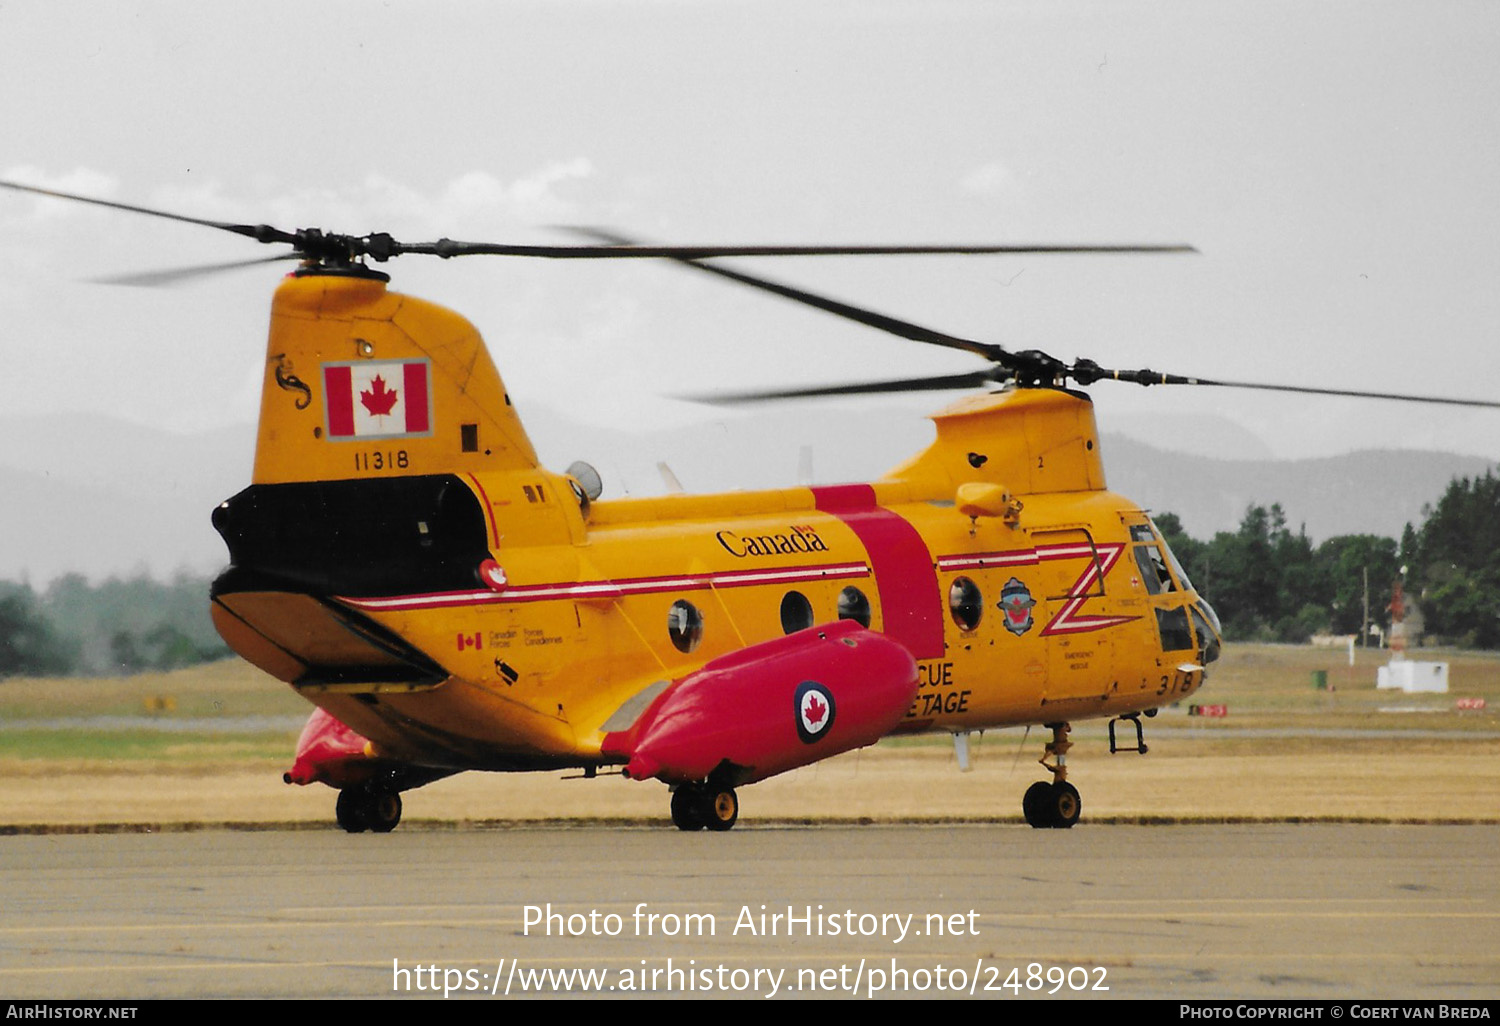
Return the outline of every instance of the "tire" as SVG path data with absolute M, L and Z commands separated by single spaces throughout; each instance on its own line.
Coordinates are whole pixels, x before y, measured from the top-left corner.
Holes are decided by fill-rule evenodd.
M 340 827 L 351 833 L 360 833 L 368 830 L 379 833 L 391 832 L 399 823 L 402 813 L 402 801 L 398 792 L 368 789 L 364 787 L 350 787 L 340 790 L 336 804 L 336 818 Z
M 689 785 L 680 785 L 671 795 L 671 812 L 673 824 L 680 830 L 693 831 L 704 828 L 705 822 L 700 811 L 702 797 L 699 788 Z
M 1047 806 L 1054 786 L 1047 782 L 1038 781 L 1030 786 L 1023 797 L 1023 813 L 1026 823 L 1034 828 L 1046 828 L 1052 825 L 1047 813 Z
M 403 806 L 400 793 L 379 791 L 367 793 L 365 809 L 365 819 L 371 830 L 378 833 L 387 833 L 393 830 L 400 822 Z
M 1054 828 L 1067 829 L 1075 825 L 1081 815 L 1081 799 L 1077 790 L 1070 784 L 1065 781 L 1054 786 L 1047 808 Z
M 349 833 L 361 833 L 370 827 L 365 817 L 361 791 L 356 788 L 346 788 L 339 791 L 336 803 L 336 819 L 339 826 Z

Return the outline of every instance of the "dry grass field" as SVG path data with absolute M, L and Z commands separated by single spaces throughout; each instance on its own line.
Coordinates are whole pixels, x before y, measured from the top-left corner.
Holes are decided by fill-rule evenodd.
M 1441 822 L 1500 822 L 1500 654 L 1419 651 L 1412 656 L 1450 663 L 1450 693 L 1418 695 L 1375 690 L 1375 669 L 1384 653 L 1360 653 L 1350 668 L 1346 653 L 1302 646 L 1230 645 L 1196 701 L 1228 706 L 1226 718 L 1197 718 L 1176 707 L 1145 723 L 1149 754 L 1109 754 L 1103 721 L 1075 724 L 1070 778 L 1083 794 L 1084 823 L 1299 819 Z M 332 825 L 333 792 L 324 787 L 290 788 L 280 782 L 308 707 L 284 686 L 236 660 L 188 670 L 118 679 L 13 679 L 0 682 L 0 831 L 55 829 L 190 829 L 216 825 Z M 743 824 L 823 820 L 1020 820 L 1020 793 L 1041 773 L 1036 765 L 1045 731 L 1012 729 L 974 738 L 972 771 L 960 773 L 946 738 L 905 739 L 847 755 L 741 790 Z M 407 826 L 553 820 L 668 822 L 665 788 L 608 776 L 590 781 L 547 774 L 465 774 L 406 794 Z M 1456 710 L 1459 697 L 1485 698 L 1484 711 Z M 1326 672 L 1331 690 L 1314 689 L 1313 672 Z

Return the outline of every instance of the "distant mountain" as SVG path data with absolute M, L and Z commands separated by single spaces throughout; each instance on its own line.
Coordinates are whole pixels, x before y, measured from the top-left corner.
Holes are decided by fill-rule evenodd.
M 226 563 L 226 549 L 209 522 L 213 507 L 248 484 L 253 442 L 253 428 L 224 429 L 195 435 L 178 435 L 100 416 L 57 416 L 0 419 L 0 579 L 17 580 L 27 576 L 37 587 L 66 572 L 80 572 L 95 580 L 145 571 L 162 578 L 180 569 L 209 573 Z
M 1423 506 L 1437 502 L 1453 478 L 1478 476 L 1496 465 L 1478 457 L 1419 451 L 1364 451 L 1333 457 L 1288 461 L 1262 459 L 1226 460 L 1170 452 L 1121 436 L 1105 435 L 1101 440 L 1109 487 L 1154 512 L 1176 512 L 1190 536 L 1206 540 L 1218 532 L 1236 530 L 1248 506 L 1281 504 L 1293 532 L 1303 527 L 1314 542 L 1344 534 L 1375 534 L 1399 539 L 1405 524 L 1421 525 Z
M 213 507 L 249 483 L 255 429 L 249 425 L 183 436 L 99 416 L 68 416 L 0 419 L 0 580 L 30 579 L 38 588 L 62 573 L 81 572 L 94 580 L 146 571 L 163 578 L 180 568 L 208 574 L 226 563 L 226 549 L 209 522 Z M 656 465 L 665 461 L 689 492 L 767 488 L 796 484 L 811 464 L 810 480 L 820 484 L 874 479 L 925 446 L 934 436 L 930 422 L 905 410 L 879 412 L 799 407 L 793 416 L 769 408 L 656 431 L 631 433 L 591 426 L 544 406 L 526 406 L 521 412 L 545 465 L 560 470 L 578 458 L 592 462 L 604 476 L 607 497 L 660 494 L 667 489 Z M 1345 533 L 1376 533 L 1398 538 L 1405 522 L 1420 523 L 1422 505 L 1437 501 L 1453 477 L 1481 474 L 1492 465 L 1482 459 L 1438 453 L 1370 452 L 1302 461 L 1222 460 L 1161 450 L 1123 436 L 1106 436 L 1101 442 L 1109 487 L 1150 509 L 1178 513 L 1190 534 L 1202 538 L 1237 527 L 1247 505 L 1280 502 L 1294 531 L 1303 524 L 1314 540 Z
M 1100 416 L 1100 423 L 1107 427 L 1109 435 L 1121 435 L 1150 444 L 1169 437 L 1175 448 L 1171 451 L 1216 458 L 1232 452 L 1238 460 L 1273 460 L 1275 454 L 1266 442 L 1243 425 L 1223 416 L 1166 412 L 1148 414 L 1114 412 L 1106 419 Z
M 605 497 L 653 495 L 667 491 L 656 464 L 666 462 L 688 492 L 767 489 L 798 484 L 804 449 L 811 464 L 810 482 L 821 484 L 870 480 L 881 475 L 931 443 L 936 433 L 930 421 L 918 414 L 880 415 L 868 411 L 844 412 L 834 408 L 798 408 L 793 416 L 766 406 L 749 413 L 734 409 L 720 418 L 655 430 L 625 432 L 584 424 L 557 410 L 523 405 L 522 417 L 545 465 L 561 470 L 579 458 L 593 464 L 605 479 Z

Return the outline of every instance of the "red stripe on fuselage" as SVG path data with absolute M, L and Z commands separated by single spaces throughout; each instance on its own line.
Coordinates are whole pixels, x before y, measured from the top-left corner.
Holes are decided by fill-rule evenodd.
M 883 617 L 883 632 L 904 644 L 916 659 L 941 658 L 945 652 L 942 602 L 932 555 L 918 531 L 899 515 L 876 504 L 873 487 L 867 484 L 812 488 L 818 510 L 836 516 L 854 532 L 866 549 L 876 580 Z
M 482 485 L 474 474 L 470 473 L 466 475 L 473 484 L 475 489 L 479 494 L 484 507 L 484 511 L 486 519 L 490 525 L 493 546 L 492 553 L 498 553 L 500 542 L 499 526 L 495 516 L 494 506 L 490 503 L 486 492 Z
M 339 596 L 339 601 L 359 609 L 382 612 L 559 600 L 617 599 L 628 595 L 767 585 L 782 585 L 869 576 L 870 570 L 863 562 L 786 568 L 776 568 L 581 582 L 561 582 L 508 586 L 498 591 L 492 589 L 360 598 Z

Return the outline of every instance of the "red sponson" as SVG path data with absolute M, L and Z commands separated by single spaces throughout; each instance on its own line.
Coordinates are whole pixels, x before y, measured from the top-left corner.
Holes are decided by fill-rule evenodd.
M 665 690 L 629 729 L 605 735 L 603 753 L 628 758 L 627 775 L 637 779 L 656 777 L 673 784 L 701 781 L 728 762 L 727 784 L 749 783 L 875 742 L 891 730 L 911 707 L 917 688 L 916 664 L 910 652 L 899 642 L 849 621 L 841 621 L 749 647 L 712 661 Z

